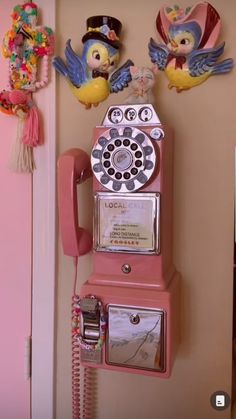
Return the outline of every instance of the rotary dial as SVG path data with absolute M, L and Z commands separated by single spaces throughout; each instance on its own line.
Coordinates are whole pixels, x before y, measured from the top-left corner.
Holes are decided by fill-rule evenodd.
M 103 186 L 112 191 L 128 192 L 132 192 L 140 188 L 150 179 L 155 167 L 156 157 L 154 148 L 151 141 L 147 135 L 137 128 L 126 127 L 124 128 L 113 128 L 104 132 L 95 145 L 92 151 L 91 159 L 92 167 L 94 174 L 97 179 Z

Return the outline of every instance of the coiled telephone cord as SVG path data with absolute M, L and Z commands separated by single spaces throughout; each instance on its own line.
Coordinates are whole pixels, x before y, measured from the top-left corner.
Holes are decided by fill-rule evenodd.
M 77 276 L 77 272 L 78 258 L 74 258 L 75 275 L 74 278 L 74 289 L 72 299 L 72 309 L 71 313 L 72 321 L 72 419 L 92 419 L 92 415 L 94 410 L 93 402 L 95 399 L 96 390 L 95 392 L 96 378 L 95 376 L 96 372 L 91 368 L 84 368 L 83 381 L 83 410 L 81 407 L 81 380 L 82 374 L 80 362 L 80 353 L 79 334 L 80 326 L 79 328 L 80 312 L 80 297 L 76 294 Z M 82 410 L 82 417 L 81 414 L 81 410 Z
M 85 368 L 84 371 L 84 382 L 83 403 L 83 419 L 91 419 L 95 414 L 94 410 L 95 406 L 96 392 L 96 370 L 92 368 Z
M 75 293 L 72 297 L 72 419 L 81 419 L 80 412 L 81 408 L 80 397 L 80 380 L 81 376 L 80 359 L 80 349 L 77 337 L 76 326 L 78 325 L 79 315 L 78 306 L 79 302 L 79 298 Z

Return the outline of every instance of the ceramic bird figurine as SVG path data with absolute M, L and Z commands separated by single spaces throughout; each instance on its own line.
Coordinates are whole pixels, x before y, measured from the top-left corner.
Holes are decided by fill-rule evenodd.
M 107 98 L 110 93 L 116 93 L 126 88 L 131 80 L 130 67 L 134 63 L 128 59 L 126 63 L 114 72 L 119 60 L 119 49 L 121 44 L 118 37 L 121 30 L 121 25 L 120 21 L 109 16 L 92 16 L 87 21 L 87 33 L 82 37 L 83 46 L 82 55 L 76 54 L 72 49 L 70 40 L 67 41 L 65 51 L 66 64 L 60 57 L 53 58 L 53 65 L 57 71 L 68 79 L 72 91 L 76 98 L 88 109 L 93 105 L 96 106 Z
M 164 71 L 169 81 L 169 88 L 175 87 L 177 92 L 189 89 L 202 83 L 212 75 L 221 74 L 230 72 L 233 67 L 233 60 L 230 58 L 217 62 L 224 51 L 225 43 L 215 46 L 220 30 L 220 17 L 217 11 L 208 3 L 204 2 L 198 4 L 192 8 L 188 7 L 185 11 L 177 6 L 173 8 L 161 8 L 156 19 L 156 28 L 165 44 L 158 44 L 151 37 L 148 47 L 151 61 L 156 64 L 159 69 Z

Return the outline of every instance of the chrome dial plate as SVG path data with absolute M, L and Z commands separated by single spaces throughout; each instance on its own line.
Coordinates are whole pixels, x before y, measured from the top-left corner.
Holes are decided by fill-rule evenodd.
M 134 127 L 122 127 L 118 128 L 112 128 L 105 131 L 96 143 L 92 151 L 91 158 L 92 169 L 96 178 L 103 186 L 112 191 L 119 192 L 132 192 L 137 190 L 143 186 L 150 178 L 155 168 L 156 160 L 156 155 L 155 150 L 151 141 L 146 133 Z

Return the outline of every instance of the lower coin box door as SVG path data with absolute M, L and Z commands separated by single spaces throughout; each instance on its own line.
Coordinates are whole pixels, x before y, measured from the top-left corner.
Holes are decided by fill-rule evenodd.
M 163 371 L 165 366 L 164 353 L 165 353 L 164 330 L 165 315 L 164 311 L 129 307 L 117 306 L 110 305 L 108 308 L 108 339 L 106 359 L 108 364 L 113 364 L 125 367 Z

